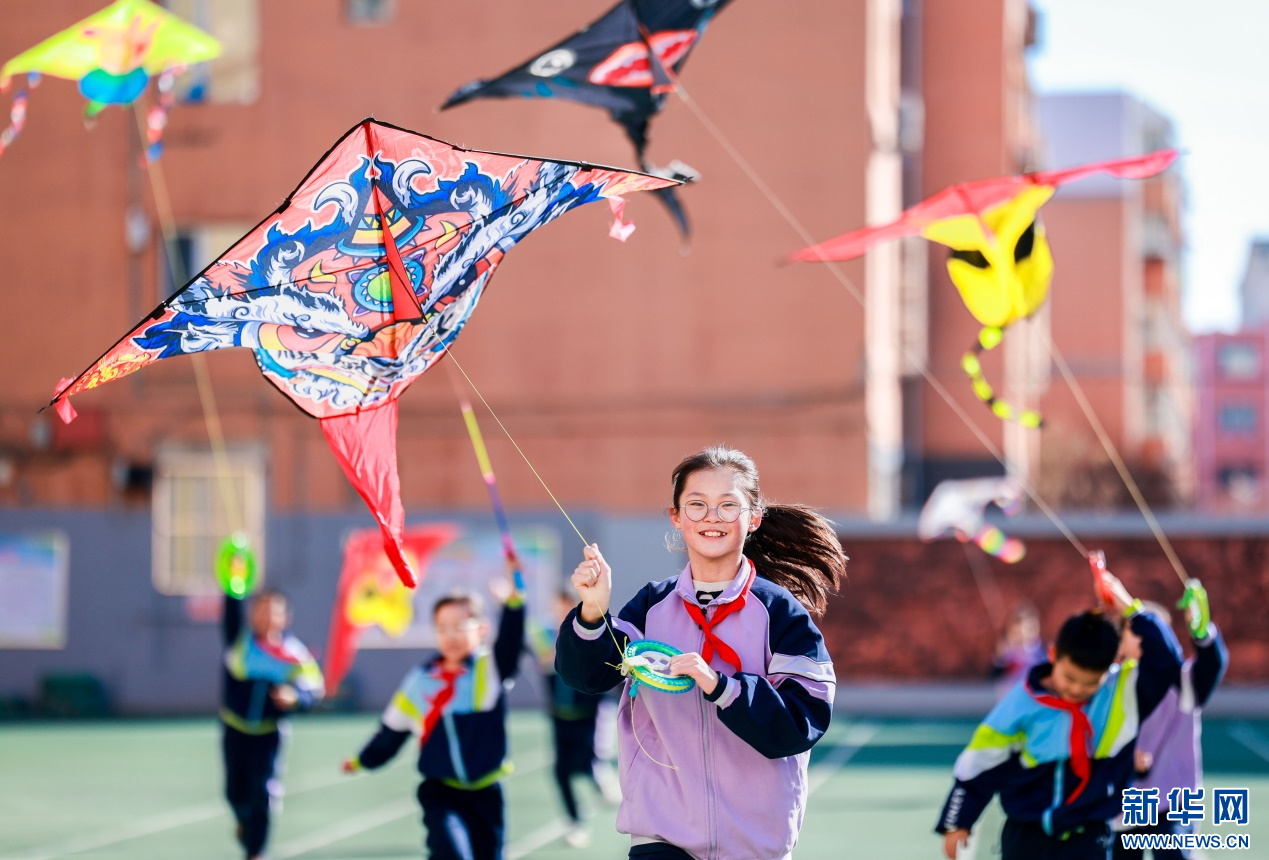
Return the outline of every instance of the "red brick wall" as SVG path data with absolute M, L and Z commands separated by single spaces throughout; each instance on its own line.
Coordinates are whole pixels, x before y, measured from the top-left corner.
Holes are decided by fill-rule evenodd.
M 992 622 L 966 557 L 966 548 L 987 564 L 1007 610 L 1026 600 L 1038 608 L 1044 640 L 1051 641 L 1065 617 L 1094 605 L 1088 564 L 1062 539 L 1027 539 L 1027 557 L 1015 566 L 987 557 L 974 546 L 963 547 L 951 541 L 924 544 L 913 538 L 871 540 L 848 536 L 843 542 L 850 557 L 848 583 L 831 603 L 822 625 L 839 679 L 973 679 L 986 677 L 999 627 Z M 1213 620 L 1218 623 L 1232 651 L 1227 680 L 1242 683 L 1269 683 L 1269 544 L 1269 538 L 1221 537 L 1173 541 L 1188 572 L 1201 578 L 1209 592 Z M 1183 589 L 1156 542 L 1148 537 L 1099 540 L 1094 546 L 1105 550 L 1109 565 L 1136 597 L 1170 606 L 1178 600 Z
M 703 181 L 682 193 L 694 227 L 691 255 L 683 255 L 671 221 L 649 195 L 634 195 L 626 212 L 640 228 L 625 246 L 607 238 L 607 209 L 593 205 L 535 234 L 506 258 L 455 353 L 559 498 L 568 506 L 639 512 L 662 505 L 668 469 L 683 456 L 720 440 L 743 448 L 760 462 L 784 462 L 779 493 L 832 509 L 864 509 L 866 455 L 862 396 L 863 312 L 821 265 L 777 266 L 801 241 L 680 99 L 671 99 L 654 124 L 649 156 L 660 165 L 679 157 L 702 172 Z M 577 0 L 531 4 L 469 0 L 438 15 L 439 4 L 399 3 L 390 27 L 352 27 L 339 0 L 261 1 L 260 97 L 250 105 L 179 105 L 172 113 L 161 164 L 179 224 L 249 227 L 274 208 L 340 134 L 368 114 L 470 147 L 625 165 L 633 162 L 629 143 L 602 111 L 546 100 L 480 100 L 440 115 L 433 110 L 457 85 L 510 66 L 590 20 L 605 4 Z M 4 156 L 0 183 L 0 250 L 7 262 L 0 316 L 17 321 L 45 308 L 47 325 L 12 325 L 0 345 L 0 365 L 22 368 L 0 390 L 0 447 L 17 460 L 16 478 L 0 488 L 0 506 L 111 506 L 118 501 L 108 478 L 112 459 L 148 463 L 161 444 L 207 445 L 190 361 L 177 357 L 75 400 L 79 411 L 100 411 L 99 446 L 72 457 L 28 441 L 56 417 L 36 414 L 61 378 L 83 370 L 157 301 L 156 232 L 144 254 L 128 255 L 123 230 L 130 194 L 139 208 L 151 207 L 149 181 L 136 171 L 135 117 L 112 107 L 90 132 L 84 129 L 81 98 L 68 81 L 47 79 L 33 95 L 26 132 Z M 865 101 L 867 3 L 849 0 L 790 17 L 778 3 L 736 3 L 717 19 L 683 77 L 695 100 L 818 239 L 864 223 L 866 166 L 873 146 Z M 232 350 L 207 357 L 227 440 L 268 448 L 270 505 L 274 511 L 337 510 L 356 503 L 317 427 L 263 380 L 246 350 Z M 418 380 L 402 400 L 399 445 L 403 500 L 408 508 L 482 508 L 488 505 L 446 370 L 439 367 Z M 47 0 L 5 6 L 0 57 L 12 56 L 102 5 L 92 0 Z M 490 419 L 482 419 L 508 507 L 550 505 L 546 493 Z M 844 265 L 863 289 L 863 262 Z

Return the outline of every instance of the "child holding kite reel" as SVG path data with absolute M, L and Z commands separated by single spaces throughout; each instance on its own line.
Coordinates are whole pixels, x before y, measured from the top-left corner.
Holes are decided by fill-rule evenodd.
M 1221 682 L 1230 659 L 1221 632 L 1211 620 L 1207 592 L 1198 579 L 1190 578 L 1178 608 L 1183 609 L 1194 648 L 1194 655 L 1183 663 L 1175 684 L 1169 689 L 1155 711 L 1141 723 L 1134 760 L 1133 788 L 1158 790 L 1157 824 L 1130 828 L 1123 818 L 1112 820 L 1112 828 L 1116 833 L 1112 853 L 1113 860 L 1141 860 L 1145 849 L 1128 848 L 1118 836 L 1119 832 L 1130 830 L 1143 833 L 1182 834 L 1193 832 L 1194 825 L 1168 819 L 1172 789 L 1194 790 L 1203 786 L 1201 745 L 1202 711 Z M 1137 660 L 1141 654 L 1141 639 L 1129 629 L 1124 629 L 1121 642 L 1120 660 Z M 1191 857 L 1188 850 L 1155 848 L 1150 850 L 1156 860 Z M 1159 604 L 1146 603 L 1143 608 L 1171 627 L 1171 615 Z
M 248 860 L 264 856 L 272 812 L 276 811 L 282 796 L 281 776 L 288 714 L 315 706 L 325 694 L 322 672 L 305 646 L 289 632 L 291 614 L 285 595 L 271 588 L 258 591 L 251 599 L 249 611 L 244 609 L 245 598 L 253 590 L 256 563 L 244 539 L 235 535 L 222 547 L 216 571 L 225 592 L 222 621 L 223 640 L 221 709 L 222 753 L 225 771 L 225 793 L 236 822 L 236 837 Z
M 713 446 L 683 460 L 674 471 L 671 520 L 686 548 L 689 563 L 677 577 L 647 584 L 613 619 L 608 613 L 613 573 L 594 544 L 571 578 L 583 601 L 561 625 L 555 665 L 561 679 L 578 690 L 598 694 L 624 682 L 628 697 L 619 714 L 619 764 L 623 800 L 617 817 L 617 829 L 631 835 L 630 857 L 785 858 L 796 844 L 806 800 L 809 750 L 827 730 L 836 684 L 833 666 L 810 612 L 821 612 L 844 573 L 846 558 L 830 522 L 806 507 L 770 504 L 761 497 L 754 461 L 739 451 Z

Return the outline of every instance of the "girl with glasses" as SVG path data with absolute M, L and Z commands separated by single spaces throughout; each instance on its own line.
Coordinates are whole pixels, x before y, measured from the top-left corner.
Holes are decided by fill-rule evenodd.
M 829 726 L 835 689 L 835 672 L 811 613 L 821 614 L 844 574 L 846 559 L 831 523 L 806 506 L 769 504 L 762 497 L 753 460 L 737 450 L 714 446 L 683 460 L 672 474 L 673 502 L 668 514 L 687 551 L 688 563 L 679 576 L 646 585 L 614 618 L 609 613 L 612 572 L 596 545 L 589 546 L 571 579 L 582 600 L 563 622 L 557 643 L 556 666 L 561 680 L 582 692 L 601 693 L 623 683 L 621 651 L 629 640 L 655 639 L 683 652 L 669 661 L 669 674 L 692 677 L 697 687 L 681 695 L 640 691 L 637 701 L 624 697 L 619 719 L 619 766 L 623 799 L 616 826 L 631 837 L 630 858 L 776 859 L 788 857 L 797 841 L 806 801 L 808 752 Z

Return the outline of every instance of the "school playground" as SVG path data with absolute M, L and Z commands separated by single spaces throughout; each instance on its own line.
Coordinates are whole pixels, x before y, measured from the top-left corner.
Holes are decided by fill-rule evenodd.
M 228 810 L 220 796 L 219 734 L 215 719 L 202 719 L 0 724 L 0 860 L 40 860 L 57 857 L 204 860 L 239 857 Z M 928 860 L 942 856 L 932 826 L 949 785 L 951 764 L 973 729 L 972 720 L 870 720 L 839 718 L 812 754 L 809 807 L 796 857 L 800 860 L 864 858 Z M 374 715 L 316 716 L 294 719 L 285 806 L 272 835 L 272 858 L 401 860 L 422 856 L 422 829 L 414 794 L 417 778 L 408 747 L 393 765 L 376 773 L 347 776 L 338 772 L 341 759 L 357 751 L 377 723 Z M 593 844 L 588 849 L 571 849 L 562 842 L 563 827 L 551 775 L 548 723 L 537 711 L 515 711 L 510 726 L 516 772 L 505 784 L 508 800 L 508 858 L 624 858 L 626 842 L 613 828 L 614 813 L 591 794 Z M 1249 788 L 1251 850 L 1234 856 L 1269 857 L 1269 720 L 1208 719 L 1203 730 L 1208 787 Z M 976 857 L 994 856 L 1001 815 L 993 805 L 983 824 Z

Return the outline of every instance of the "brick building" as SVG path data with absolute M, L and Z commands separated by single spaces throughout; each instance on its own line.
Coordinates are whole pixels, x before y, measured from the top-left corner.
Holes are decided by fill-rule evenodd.
M 819 267 L 774 264 L 799 239 L 681 102 L 673 100 L 653 126 L 652 160 L 682 159 L 704 172 L 705 180 L 682 193 L 695 226 L 691 254 L 682 255 L 672 226 L 651 197 L 629 203 L 640 230 L 626 246 L 606 239 L 605 214 L 593 206 L 539 233 L 508 258 L 458 348 L 468 370 L 561 498 L 572 506 L 631 512 L 661 506 L 669 467 L 686 451 L 723 438 L 772 463 L 772 490 L 828 507 L 863 510 L 868 502 L 862 310 Z M 197 267 L 274 208 L 340 133 L 368 114 L 468 146 L 617 164 L 631 163 L 627 140 L 603 113 L 572 104 L 508 100 L 478 102 L 438 115 L 432 110 L 459 84 L 502 68 L 592 18 L 594 3 L 464 4 L 463 23 L 441 28 L 423 3 L 187 2 L 174 4 L 238 47 L 200 71 L 199 100 L 174 109 L 161 165 L 183 248 Z M 174 360 L 77 400 L 84 426 L 62 429 L 49 413 L 35 417 L 59 378 L 83 368 L 171 289 L 149 180 L 137 166 L 136 120 L 130 111 L 108 109 L 90 131 L 81 122 L 82 100 L 70 82 L 48 79 L 33 93 L 26 133 L 4 156 L 0 196 L 24 203 L 0 213 L 14 283 L 26 283 L 59 309 L 55 331 L 27 326 L 6 341 L 1 358 L 28 370 L 5 387 L 0 439 L 10 464 L 0 501 L 15 505 L 112 507 L 169 452 L 207 447 L 190 361 Z M 896 121 L 899 5 L 889 0 L 859 0 L 792 17 L 773 5 L 736 4 L 717 19 L 683 79 L 696 99 L 812 231 L 821 236 L 865 220 L 874 208 L 898 201 L 899 173 L 878 154 Z M 269 511 L 337 511 L 355 503 L 317 428 L 261 381 L 249 353 L 213 354 L 208 362 L 228 441 L 244 451 L 244 468 L 262 470 Z M 422 377 L 401 403 L 401 465 L 406 507 L 483 507 L 483 486 L 472 479 L 465 435 L 448 380 L 439 373 Z M 9 12 L 0 50 L 10 56 L 95 8 L 94 3 L 59 0 Z M 547 497 L 504 439 L 490 439 L 510 506 L 537 505 Z M 22 237 L 22 223 L 56 223 L 58 253 L 16 254 L 45 240 Z M 366 71 L 367 59 L 388 56 L 403 70 L 390 84 Z M 11 318 L 20 314 L 31 294 L 10 290 L 0 299 Z M 854 281 L 873 290 L 863 263 L 846 267 Z M 762 63 L 754 62 L 753 43 L 763 43 Z
M 1269 464 L 1269 435 L 1266 431 L 1266 410 L 1269 397 L 1269 376 L 1265 368 L 1266 349 L 1269 345 L 1269 328 L 1247 328 L 1234 334 L 1210 334 L 1196 338 L 1198 407 L 1194 433 L 1199 507 L 1207 512 L 1269 511 L 1269 501 L 1266 497 L 1266 468 Z
M 682 101 L 672 98 L 653 126 L 652 161 L 685 160 L 704 176 L 681 194 L 695 226 L 689 255 L 655 201 L 633 197 L 627 209 L 640 228 L 625 246 L 606 239 L 606 211 L 590 206 L 546 228 L 510 253 L 456 347 L 466 369 L 581 529 L 626 570 L 617 597 L 681 563 L 659 550 L 670 468 L 686 453 L 722 440 L 755 456 L 769 497 L 810 503 L 844 519 L 891 519 L 946 477 L 1000 469 L 911 366 L 923 361 L 1014 461 L 1035 471 L 1048 437 L 1003 427 L 971 395 L 958 361 L 978 329 L 947 280 L 941 255 L 918 241 L 891 245 L 841 267 L 868 299 L 862 309 L 821 265 L 776 266 L 801 239 Z M 0 396 L 0 533 L 61 529 L 70 545 L 65 649 L 4 654 L 0 692 L 30 690 L 42 672 L 85 668 L 108 678 L 126 709 L 197 708 L 213 684 L 190 670 L 215 652 L 214 632 L 185 595 L 207 589 L 211 549 L 227 527 L 191 361 L 175 358 L 75 399 L 81 418 L 67 427 L 40 409 L 58 381 L 88 364 L 173 288 L 133 113 L 112 108 L 88 131 L 73 84 L 48 78 L 32 96 L 26 131 L 0 162 L 0 216 L 0 243 L 10 264 L 0 306 L 8 318 L 42 320 L 10 331 L 0 358 L 13 373 Z M 367 115 L 472 147 L 629 166 L 628 142 L 602 112 L 553 101 L 479 101 L 438 115 L 431 109 L 459 84 L 500 71 L 597 16 L 604 4 L 473 1 L 442 21 L 427 4 L 299 0 L 175 0 L 167 5 L 226 40 L 227 55 L 183 78 L 184 101 L 172 113 L 162 165 L 182 256 L 196 269 L 270 212 L 341 133 Z M 849 0 L 805 6 L 735 2 L 716 19 L 682 76 L 690 95 L 816 239 L 884 219 L 944 185 L 1043 165 L 1024 66 L 1035 23 L 1026 0 Z M 267 577 L 293 593 L 302 637 L 320 644 L 333 592 L 341 534 L 371 521 L 330 455 L 319 428 L 264 382 L 247 351 L 224 351 L 206 361 L 229 448 L 233 491 L 263 553 Z M 486 523 L 488 502 L 444 368 L 422 376 L 402 400 L 399 457 L 407 519 Z M 575 563 L 576 538 L 513 447 L 486 421 L 489 447 L 514 524 L 556 533 L 561 571 Z M 1124 274 L 1055 282 L 1054 336 L 1072 356 L 1090 344 L 1067 336 L 1058 302 L 1130 288 L 1133 302 L 1144 301 L 1147 255 L 1127 241 L 1108 250 Z M 90 0 L 52 0 L 13 7 L 0 34 L 0 55 L 11 56 L 97 8 Z M 1023 333 L 992 357 L 987 370 L 1018 400 L 1040 395 L 1048 370 Z M 384 696 L 413 654 L 370 652 L 359 665 L 366 702 Z M 1104 408 L 1130 451 L 1147 450 L 1151 433 L 1128 429 L 1146 391 L 1120 387 Z M 1127 312 L 1099 340 L 1125 374 L 1146 365 Z M 1128 231 L 1152 193 L 1137 187 L 1113 205 Z M 1048 228 L 1062 274 L 1065 230 L 1059 213 Z M 1050 392 L 1039 404 L 1057 421 L 1070 413 Z
M 1260 238 L 1252 243 L 1240 289 L 1242 325 L 1236 333 L 1213 333 L 1196 338 L 1197 411 L 1194 432 L 1198 508 L 1219 513 L 1269 510 L 1265 484 L 1269 462 L 1269 434 L 1265 425 L 1269 403 L 1269 375 L 1265 367 L 1266 349 L 1269 345 L 1269 241 Z

